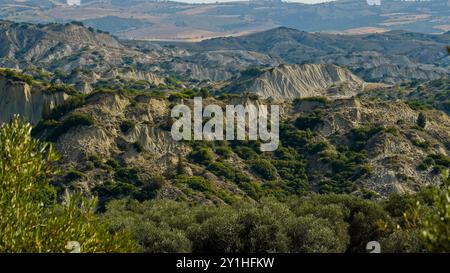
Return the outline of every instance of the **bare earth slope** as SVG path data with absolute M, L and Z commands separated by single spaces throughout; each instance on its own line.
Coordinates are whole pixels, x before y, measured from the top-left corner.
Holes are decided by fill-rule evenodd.
M 334 65 L 312 64 L 307 64 L 303 65 L 281 65 L 263 72 L 257 77 L 253 79 L 247 80 L 237 86 L 232 86 L 227 89 L 236 92 L 253 92 L 264 98 L 272 98 L 278 100 L 291 100 L 296 98 L 318 96 L 326 95 L 331 96 L 351 96 L 363 91 L 364 81 L 347 70 Z

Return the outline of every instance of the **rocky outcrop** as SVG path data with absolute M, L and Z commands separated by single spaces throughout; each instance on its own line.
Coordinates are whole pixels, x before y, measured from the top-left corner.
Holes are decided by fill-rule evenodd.
M 231 87 L 230 90 L 234 90 L 240 92 L 249 92 L 258 94 L 261 98 L 272 98 L 278 100 L 292 100 L 296 98 L 319 96 L 326 95 L 332 97 L 348 97 L 356 94 L 362 91 L 364 87 L 364 81 L 347 70 L 343 68 L 333 65 L 315 64 L 308 64 L 304 65 L 282 65 L 265 71 L 259 76 L 236 87 Z
M 160 129 L 169 115 L 169 106 L 166 101 L 145 97 L 137 98 L 133 105 L 127 97 L 118 94 L 104 93 L 95 93 L 89 97 L 84 106 L 75 111 L 91 117 L 95 120 L 94 126 L 85 126 L 68 132 L 59 138 L 56 146 L 66 161 L 77 162 L 90 155 L 100 155 L 104 158 L 121 155 L 124 159 L 131 162 L 143 160 L 142 155 L 133 151 L 133 145 L 139 145 L 145 153 L 147 162 L 147 168 L 160 173 L 168 166 L 149 164 L 149 162 L 158 162 L 159 159 L 168 155 L 183 152 L 186 148 L 173 140 L 170 135 L 170 131 Z M 124 132 L 120 128 L 123 121 L 130 122 L 134 125 Z M 127 147 L 128 152 L 123 152 L 120 147 Z
M 164 78 L 160 77 L 153 73 L 149 72 L 137 71 L 133 69 L 112 69 L 112 70 L 104 74 L 103 76 L 107 78 L 114 78 L 119 77 L 123 79 L 132 80 L 137 81 L 142 80 L 150 82 L 156 85 L 164 84 L 165 82 Z
M 36 85 L 31 85 L 25 82 L 17 81 L 12 80 L 0 75 L 0 123 L 7 122 L 10 120 L 13 115 L 18 114 L 33 124 L 35 124 L 41 120 L 43 114 L 48 113 L 57 106 L 63 103 L 68 96 L 63 92 L 51 93 L 45 90 L 42 86 Z

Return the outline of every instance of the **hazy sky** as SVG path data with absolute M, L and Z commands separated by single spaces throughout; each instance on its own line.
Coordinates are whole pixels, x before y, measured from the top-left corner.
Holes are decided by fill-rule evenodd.
M 189 3 L 206 3 L 223 2 L 242 1 L 244 0 L 173 0 L 173 1 Z M 334 0 L 282 0 L 285 2 L 291 2 L 310 3 L 318 3 L 336 1 Z M 67 4 L 72 5 L 78 5 L 84 0 L 66 0 Z
M 239 1 L 241 0 L 239 0 L 175 0 L 179 2 L 192 3 L 206 3 L 223 2 Z M 332 0 L 282 0 L 285 2 L 292 2 L 311 3 L 316 3 L 327 2 L 334 1 Z

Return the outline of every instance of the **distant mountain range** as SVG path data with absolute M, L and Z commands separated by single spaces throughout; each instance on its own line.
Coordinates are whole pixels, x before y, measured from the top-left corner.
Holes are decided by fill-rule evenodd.
M 211 39 L 196 43 L 162 43 L 166 45 L 174 45 L 186 49 L 196 54 L 178 61 L 174 69 L 183 74 L 192 73 L 194 77 L 202 78 L 210 76 L 199 73 L 198 64 L 208 67 L 216 67 L 224 71 L 224 67 L 219 65 L 217 60 L 227 63 L 226 69 L 229 71 L 238 67 L 231 61 L 231 52 L 241 55 L 240 60 L 248 65 L 264 66 L 268 63 L 288 63 L 292 64 L 319 63 L 336 64 L 350 69 L 364 80 L 374 82 L 397 83 L 414 79 L 419 80 L 439 78 L 448 76 L 450 60 L 445 47 L 450 43 L 450 32 L 439 35 L 422 34 L 402 31 L 393 31 L 377 34 L 356 35 L 352 36 L 344 35 L 317 33 L 310 33 L 282 27 L 266 31 L 238 37 L 231 37 Z M 264 54 L 265 58 L 259 57 L 257 63 L 247 56 L 252 52 Z
M 280 26 L 288 27 L 311 32 L 328 32 L 348 34 L 360 34 L 402 29 L 403 30 L 427 33 L 442 33 L 450 30 L 450 4 L 449 0 L 409 1 L 389 0 L 381 1 L 381 5 L 369 5 L 366 0 L 346 0 L 317 4 L 286 3 L 279 1 L 251 1 L 205 4 L 194 4 L 138 0 L 84 0 L 81 6 L 69 6 L 65 0 L 0 0 L 0 19 L 38 23 L 49 22 L 59 22 L 63 23 L 74 20 L 82 21 L 87 25 L 109 32 L 122 38 L 154 40 L 200 40 L 208 38 L 243 34 L 265 30 Z
M 78 89 L 88 93 L 101 79 L 119 77 L 150 81 L 156 84 L 164 83 L 164 78 L 173 75 L 185 80 L 224 82 L 238 79 L 249 69 L 263 69 L 276 67 L 282 64 L 322 64 L 337 65 L 348 69 L 366 82 L 378 82 L 392 84 L 421 80 L 430 80 L 448 77 L 450 60 L 445 47 L 450 44 L 450 32 L 438 35 L 416 33 L 401 31 L 392 31 L 380 34 L 368 34 L 355 36 L 304 32 L 284 27 L 238 37 L 217 38 L 194 43 L 178 42 L 156 42 L 125 40 L 119 40 L 109 34 L 75 23 L 62 25 L 58 24 L 34 25 L 26 23 L 15 23 L 7 21 L 0 21 L 0 66 L 19 69 L 44 68 L 51 72 L 64 72 L 63 82 L 75 84 Z

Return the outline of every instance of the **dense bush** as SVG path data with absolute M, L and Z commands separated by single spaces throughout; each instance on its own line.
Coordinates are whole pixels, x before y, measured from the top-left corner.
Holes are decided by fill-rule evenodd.
M 71 114 L 71 115 L 67 117 L 60 123 L 56 127 L 52 129 L 50 135 L 49 133 L 48 140 L 49 140 L 54 142 L 58 140 L 59 137 L 70 130 L 71 128 L 79 126 L 89 126 L 94 124 L 94 120 L 92 117 L 85 114 Z
M 307 166 L 306 162 L 299 160 L 273 160 L 272 163 L 280 177 L 283 179 L 291 194 L 302 194 L 308 191 L 308 187 Z
M 142 144 L 138 142 L 134 142 L 133 145 L 134 150 L 139 153 L 143 152 L 144 150 L 144 148 Z
M 220 156 L 225 159 L 227 159 L 232 155 L 233 151 L 228 147 L 224 146 L 220 146 L 215 149 L 215 152 Z
M 83 27 L 84 26 L 83 22 L 77 21 L 71 21 L 70 24 Z
M 275 180 L 277 177 L 277 170 L 272 164 L 270 161 L 263 159 L 258 159 L 260 160 L 255 160 L 250 163 L 251 165 L 252 170 L 257 173 L 260 177 L 266 180 Z
M 306 130 L 308 129 L 313 130 L 317 128 L 318 126 L 323 125 L 323 121 L 319 116 L 313 115 L 309 115 L 311 116 L 303 116 L 298 118 L 294 123 L 297 128 L 301 130 Z
M 193 176 L 182 176 L 176 179 L 178 180 L 176 181 L 187 184 L 191 189 L 202 192 L 215 192 L 215 186 L 212 182 L 205 179 L 201 177 Z
M 79 94 L 76 95 L 71 97 L 62 104 L 53 109 L 51 112 L 45 115 L 44 116 L 45 119 L 55 119 L 55 120 L 59 119 L 67 114 L 71 111 L 81 106 L 85 103 L 85 95 Z
M 241 76 L 242 77 L 246 77 L 250 78 L 259 76 L 260 75 L 264 72 L 263 70 L 257 67 L 250 67 L 240 72 Z
M 427 170 L 428 168 L 433 167 L 433 171 L 438 174 L 442 175 L 444 179 L 447 179 L 449 176 L 450 161 L 450 157 L 440 154 L 431 154 L 433 155 L 428 155 L 424 160 L 419 166 L 419 169 L 423 170 Z
M 320 103 L 326 105 L 327 105 L 331 102 L 330 101 L 327 97 L 319 96 L 314 96 L 316 97 L 312 97 L 298 98 L 294 99 L 294 104 L 297 104 L 303 101 L 315 102 Z
M 243 158 L 244 159 L 251 159 L 257 157 L 257 153 L 250 147 L 244 146 L 238 146 L 234 148 L 234 152 L 239 155 L 239 157 Z
M 208 169 L 216 175 L 220 177 L 223 177 L 227 179 L 238 182 L 239 181 L 236 181 L 236 170 L 229 163 L 223 162 L 213 162 L 209 164 Z
M 421 225 L 422 237 L 428 250 L 435 252 L 450 252 L 450 182 L 450 178 L 447 178 L 444 186 L 441 191 L 432 191 L 431 196 L 433 203 L 432 211 L 425 215 Z
M 133 121 L 125 120 L 127 121 L 123 121 L 120 125 L 120 130 L 124 133 L 126 133 L 135 126 L 135 123 Z
M 427 119 L 426 121 L 426 117 L 421 111 L 418 116 L 417 121 L 416 121 L 418 126 L 421 128 L 425 128 L 426 127 Z
M 4 76 L 8 79 L 16 81 L 21 81 L 31 85 L 33 81 L 33 77 L 28 75 L 23 74 L 11 69 L 3 69 L 1 70 L 0 71 L 0 75 Z
M 77 91 L 76 90 L 73 86 L 65 84 L 51 84 L 47 89 L 47 91 L 52 93 L 63 92 L 67 94 L 70 94 L 75 95 Z
M 110 160 L 105 164 L 97 160 L 93 160 L 95 167 L 105 168 L 107 167 L 111 168 L 113 179 L 105 181 L 101 184 L 97 185 L 93 190 L 99 197 L 101 202 L 100 204 L 103 209 L 105 202 L 111 199 L 132 198 L 141 201 L 153 199 L 157 196 L 158 192 L 165 183 L 165 179 L 159 176 L 151 176 L 141 172 L 139 169 L 123 167 L 120 167 L 118 163 Z
M 351 130 L 350 135 L 349 137 L 352 142 L 351 148 L 356 151 L 361 151 L 365 146 L 368 140 L 378 133 L 384 130 L 383 129 L 382 127 L 358 127 L 360 128 L 355 128 Z
M 316 218 L 310 215 L 307 216 L 296 218 L 289 224 L 287 234 L 291 238 L 290 245 L 291 251 L 297 253 L 316 253 L 339 252 L 345 251 L 346 245 L 339 245 L 339 240 L 335 235 L 328 222 L 324 219 Z
M 214 159 L 214 155 L 212 151 L 209 148 L 205 147 L 200 147 L 200 148 L 193 150 L 189 156 L 194 162 L 202 164 L 208 164 L 208 163 L 213 161 Z

